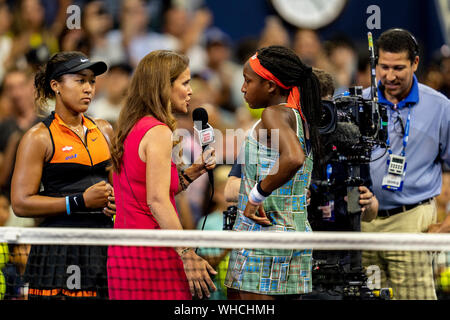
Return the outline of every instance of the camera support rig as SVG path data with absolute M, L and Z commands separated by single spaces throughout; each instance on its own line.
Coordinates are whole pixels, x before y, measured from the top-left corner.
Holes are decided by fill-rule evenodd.
M 371 74 L 370 99 L 364 99 L 363 87 L 351 87 L 345 94 L 335 97 L 330 101 L 323 101 L 324 112 L 319 126 L 319 130 L 325 151 L 324 159 L 325 166 L 322 171 L 322 176 L 313 177 L 311 185 L 311 204 L 308 209 L 310 222 L 314 230 L 315 224 L 319 226 L 318 231 L 360 231 L 360 223 L 361 209 L 359 203 L 359 192 L 358 187 L 363 185 L 370 176 L 369 166 L 372 150 L 377 146 L 386 149 L 387 131 L 387 107 L 378 102 L 378 93 L 375 68 L 376 64 L 375 55 L 371 33 L 368 32 Z M 313 283 L 313 288 L 329 290 L 334 286 L 341 289 L 339 293 L 345 299 L 368 299 L 377 298 L 374 294 L 366 285 L 367 278 L 361 265 L 361 252 L 355 252 L 327 253 L 317 253 L 313 258 L 314 262 L 313 273 L 316 279 Z M 332 203 L 337 216 L 323 220 L 323 212 L 316 209 L 313 204 L 321 206 Z M 321 221 L 315 220 L 320 217 Z

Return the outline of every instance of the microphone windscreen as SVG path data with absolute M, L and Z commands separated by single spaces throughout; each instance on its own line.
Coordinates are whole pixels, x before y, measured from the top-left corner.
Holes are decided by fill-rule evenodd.
M 208 121 L 208 114 L 206 110 L 204 108 L 200 107 L 193 110 L 192 117 L 194 124 L 198 130 L 204 129 L 208 127 L 207 125 Z M 199 123 L 201 126 L 201 128 L 198 127 Z
M 338 122 L 336 129 L 333 133 L 327 136 L 327 143 L 329 143 L 340 146 L 344 145 L 349 146 L 353 146 L 359 142 L 360 132 L 358 126 L 352 123 L 342 122 Z

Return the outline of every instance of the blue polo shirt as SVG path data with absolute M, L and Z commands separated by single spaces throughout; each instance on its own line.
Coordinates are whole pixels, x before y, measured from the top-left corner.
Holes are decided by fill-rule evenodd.
M 370 163 L 370 171 L 373 184 L 373 190 L 379 201 L 380 209 L 390 209 L 404 205 L 411 204 L 439 195 L 441 191 L 442 179 L 442 170 L 441 165 L 442 161 L 450 165 L 450 100 L 442 94 L 431 88 L 419 83 L 414 75 L 413 85 L 408 96 L 396 105 L 388 101 L 382 92 L 378 89 L 379 102 L 387 105 L 388 121 L 388 133 L 390 141 L 390 147 L 394 155 L 400 155 L 403 149 L 403 135 L 399 121 L 395 124 L 396 117 L 400 117 L 405 127 L 409 109 L 411 114 L 409 138 L 405 151 L 407 166 L 402 191 L 391 191 L 382 189 L 382 180 L 387 172 L 387 166 L 388 152 L 384 149 L 378 147 L 372 153 L 372 160 L 377 160 Z M 364 90 L 363 94 L 364 98 L 370 98 L 370 88 Z

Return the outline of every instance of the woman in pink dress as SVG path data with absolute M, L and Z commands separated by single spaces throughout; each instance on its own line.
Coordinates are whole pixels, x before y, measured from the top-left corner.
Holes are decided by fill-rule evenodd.
M 215 166 L 214 151 L 206 152 L 202 155 L 202 159 L 180 173 L 171 159 L 172 149 L 172 133 L 176 126 L 173 112 L 187 113 L 191 95 L 189 62 L 186 57 L 172 51 L 158 50 L 150 53 L 140 61 L 133 76 L 126 103 L 120 115 L 112 151 L 112 157 L 114 173 L 113 177 L 116 205 L 115 229 L 165 229 L 182 230 L 175 204 L 174 196 L 185 189 L 194 180 Z M 191 299 L 194 295 L 198 297 L 209 296 L 210 290 L 216 290 L 209 274 L 216 274 L 215 270 L 190 248 L 110 246 L 108 252 L 108 282 L 110 299 L 140 300 L 145 299 L 169 300 Z

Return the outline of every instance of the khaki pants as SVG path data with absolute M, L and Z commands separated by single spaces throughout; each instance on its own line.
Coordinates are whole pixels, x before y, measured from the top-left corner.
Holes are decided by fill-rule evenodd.
M 437 300 L 434 283 L 432 264 L 432 254 L 429 252 L 411 251 L 363 251 L 362 256 L 362 263 L 364 267 L 377 266 L 380 271 L 381 288 L 391 287 L 393 291 L 393 299 L 404 300 L 408 299 L 431 300 Z M 390 217 L 379 217 L 370 222 L 361 222 L 361 231 L 366 232 L 401 233 L 417 233 L 426 232 L 430 224 L 436 223 L 437 217 L 437 212 L 435 202 L 433 199 L 430 203 L 420 205 L 408 211 L 403 212 Z

